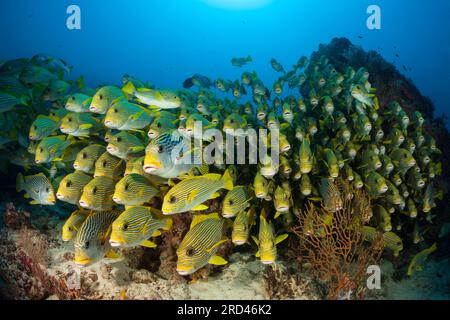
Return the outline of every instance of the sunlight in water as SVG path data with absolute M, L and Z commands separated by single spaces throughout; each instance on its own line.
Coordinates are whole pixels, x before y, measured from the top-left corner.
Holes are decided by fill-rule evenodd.
M 261 8 L 271 3 L 274 0 L 201 0 L 204 2 L 212 6 L 213 6 L 225 9 L 235 10 L 254 9 Z

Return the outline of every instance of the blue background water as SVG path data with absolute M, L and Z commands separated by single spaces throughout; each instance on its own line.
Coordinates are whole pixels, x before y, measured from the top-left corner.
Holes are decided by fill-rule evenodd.
M 289 0 L 240 0 L 254 3 L 260 2 L 261 6 L 232 7 L 239 0 L 134 0 L 130 1 L 112 0 L 1 0 L 0 5 L 0 59 L 9 59 L 44 52 L 63 58 L 75 67 L 73 76 L 84 75 L 87 84 L 94 86 L 103 83 L 119 82 L 123 74 L 128 73 L 162 87 L 179 87 L 185 78 L 196 72 L 210 76 L 234 79 L 240 77 L 243 70 L 231 66 L 230 61 L 232 57 L 252 55 L 255 63 L 243 69 L 256 70 L 265 81 L 271 81 L 276 77 L 268 62 L 274 56 L 286 66 L 293 65 L 301 55 L 309 55 L 322 43 L 326 43 L 336 36 L 344 36 L 367 49 L 379 50 L 387 60 L 395 62 L 399 69 L 404 65 L 411 69 L 405 74 L 412 78 L 419 88 L 435 102 L 438 114 L 448 110 L 450 103 L 448 88 L 450 81 L 450 0 L 421 1 L 415 0 L 323 0 L 319 1 Z M 366 8 L 373 3 L 382 8 L 382 29 L 373 31 L 366 28 Z M 82 17 L 82 30 L 71 30 L 66 29 L 66 8 L 72 4 L 80 5 Z

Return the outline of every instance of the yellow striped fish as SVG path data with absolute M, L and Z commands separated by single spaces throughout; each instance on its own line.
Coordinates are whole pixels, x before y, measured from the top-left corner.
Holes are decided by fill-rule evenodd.
M 60 128 L 59 126 L 61 132 L 72 136 L 79 137 L 87 137 L 100 131 L 102 127 L 99 121 L 92 114 L 88 113 L 75 113 L 71 112 L 64 117 L 61 121 Z
M 99 89 L 94 96 L 89 107 L 89 111 L 94 113 L 101 114 L 105 114 L 111 106 L 114 100 L 118 99 L 124 96 L 123 92 L 119 88 L 112 86 L 106 86 Z
M 223 201 L 222 210 L 222 216 L 226 218 L 230 218 L 235 217 L 239 213 L 243 211 L 250 206 L 251 197 L 248 192 L 246 187 L 242 186 L 235 186 L 232 190 L 228 192 Z
M 145 146 L 141 140 L 135 136 L 125 131 L 123 131 L 113 136 L 106 148 L 109 153 L 121 159 L 127 159 L 131 154 L 145 151 Z
M 177 255 L 178 257 L 176 270 L 181 275 L 188 275 L 193 273 L 208 264 L 223 265 L 228 262 L 215 254 L 220 244 L 224 243 L 227 239 L 223 237 L 224 231 L 224 219 L 221 218 L 218 213 L 213 213 L 208 215 L 200 215 L 194 216 L 189 230 L 177 250 Z
M 382 234 L 384 246 L 389 248 L 394 252 L 394 256 L 398 256 L 399 252 L 403 250 L 403 244 L 402 240 L 399 236 L 392 232 L 386 232 Z M 373 241 L 379 232 L 373 227 L 367 226 L 363 226 L 361 230 L 361 231 L 365 238 L 369 241 Z
M 240 212 L 236 217 L 233 223 L 232 236 L 232 242 L 236 245 L 241 245 L 245 244 L 248 240 L 249 235 L 251 227 L 255 224 L 255 209 L 252 205 L 249 210 Z
M 148 179 L 144 176 L 137 174 L 132 173 L 128 175 L 123 178 L 117 183 L 115 187 L 115 191 L 113 197 L 113 201 L 120 204 L 131 206 L 141 205 L 148 202 L 159 193 L 159 190 L 154 187 Z
M 111 210 L 109 211 L 103 211 L 95 212 L 88 217 L 82 225 L 77 234 L 74 242 L 75 252 L 74 262 L 78 265 L 83 267 L 86 266 L 91 265 L 105 257 L 112 258 L 118 258 L 117 254 L 110 250 L 109 238 L 112 224 L 119 216 L 121 212 L 117 210 Z
M 93 179 L 84 187 L 79 203 L 81 207 L 93 210 L 110 210 L 114 205 L 112 198 L 114 192 L 115 184 L 114 180 L 108 177 L 101 176 Z
M 82 209 L 81 210 L 77 210 L 73 212 L 72 213 L 65 223 L 62 228 L 62 240 L 66 242 L 75 239 L 76 236 L 82 225 L 89 215 L 90 211 Z
M 271 221 L 267 222 L 267 216 L 264 209 L 263 209 L 260 215 L 259 237 L 252 236 L 253 239 L 257 245 L 258 245 L 259 249 L 255 255 L 260 258 L 260 259 L 263 264 L 271 264 L 276 261 L 277 253 L 276 245 L 285 240 L 289 235 L 285 234 L 275 237 L 275 231 L 273 225 Z
M 26 193 L 24 198 L 31 198 L 32 200 L 29 204 L 53 205 L 57 202 L 54 194 L 54 190 L 48 178 L 42 173 L 34 175 L 24 177 L 20 172 L 17 177 L 16 184 L 16 188 L 18 192 L 24 190 Z
M 171 229 L 172 223 L 172 218 L 162 217 L 160 211 L 150 207 L 140 206 L 136 206 L 126 210 L 113 222 L 111 235 L 109 240 L 112 247 L 132 247 L 141 245 L 146 247 L 153 248 L 157 246 L 148 238 L 153 237 L 160 235 L 159 228 L 166 231 Z
M 105 152 L 99 157 L 95 163 L 94 177 L 104 176 L 112 179 L 116 179 L 123 174 L 126 166 L 125 161 L 116 157 L 112 155 L 108 152 Z
M 94 165 L 97 160 L 102 154 L 106 152 L 106 148 L 103 146 L 94 144 L 86 147 L 81 150 L 77 155 L 73 165 L 74 169 L 82 171 L 86 173 L 90 174 L 94 173 Z
M 177 184 L 165 195 L 162 207 L 162 211 L 165 215 L 194 211 L 205 210 L 209 207 L 201 204 L 210 199 L 216 198 L 221 195 L 217 192 L 221 189 L 233 190 L 233 182 L 228 170 L 226 170 L 223 176 L 219 174 L 207 174 L 202 176 L 186 178 Z
M 71 204 L 78 205 L 84 186 L 89 183 L 92 178 L 80 171 L 75 171 L 75 172 L 67 175 L 62 179 L 57 190 L 56 197 L 60 200 Z
M 59 127 L 60 119 L 56 117 L 45 116 L 40 114 L 32 123 L 29 132 L 29 140 L 41 140 L 46 137 L 49 136 Z
M 124 99 L 113 104 L 106 114 L 104 121 L 104 125 L 109 128 L 113 129 L 122 130 L 135 130 L 142 129 L 148 125 L 152 122 L 153 118 L 148 110 L 138 105 L 131 103 Z
M 85 112 L 89 112 L 89 103 L 90 105 L 92 99 L 90 96 L 80 93 L 76 93 L 68 97 L 64 108 L 70 111 L 80 113 Z
M 66 148 L 72 143 L 64 134 L 59 136 L 53 136 L 42 139 L 36 148 L 35 161 L 37 164 L 48 163 L 52 161 L 52 160 L 61 156 L 65 148 Z

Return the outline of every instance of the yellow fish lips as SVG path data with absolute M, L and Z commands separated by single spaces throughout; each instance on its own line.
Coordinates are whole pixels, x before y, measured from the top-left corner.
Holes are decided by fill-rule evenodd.
M 57 199 L 62 200 L 64 199 L 64 195 L 61 193 L 57 193 L 56 195 Z
M 89 208 L 89 203 L 82 199 L 80 199 L 79 202 L 80 206 L 84 208 Z
M 196 270 L 194 267 L 187 265 L 183 265 L 177 264 L 176 270 L 180 275 L 184 276 L 192 274 L 197 271 Z
M 157 158 L 156 156 L 150 153 L 147 153 L 145 157 L 144 164 L 143 168 L 146 173 L 151 173 L 161 168 L 161 163 Z
M 118 148 L 115 146 L 111 144 L 108 144 L 107 148 L 106 148 L 109 153 L 113 155 L 114 155 L 118 152 Z
M 113 231 L 111 234 L 109 241 L 111 247 L 120 247 L 125 245 L 126 243 L 127 242 L 123 239 L 117 234 Z
M 247 241 L 247 237 L 245 235 L 241 234 L 233 234 L 232 237 L 232 243 L 236 245 L 242 245 L 246 243 Z

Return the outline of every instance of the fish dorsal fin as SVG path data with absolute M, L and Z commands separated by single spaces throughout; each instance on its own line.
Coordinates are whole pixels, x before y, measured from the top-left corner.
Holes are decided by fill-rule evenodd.
M 207 178 L 212 180 L 216 180 L 216 181 L 220 180 L 221 176 L 220 174 L 210 173 L 204 175 L 201 177 Z
M 192 221 L 191 224 L 190 228 L 192 228 L 199 223 L 206 220 L 211 219 L 220 219 L 220 217 L 218 213 L 213 213 L 209 214 L 203 215 L 198 215 L 194 216 Z
M 199 191 L 197 190 L 199 189 L 195 189 L 191 191 L 188 196 L 188 202 L 192 202 L 196 197 L 197 196 Z
M 155 99 L 159 101 L 165 100 L 164 99 L 164 98 L 160 91 L 156 91 L 154 97 L 155 95 Z

